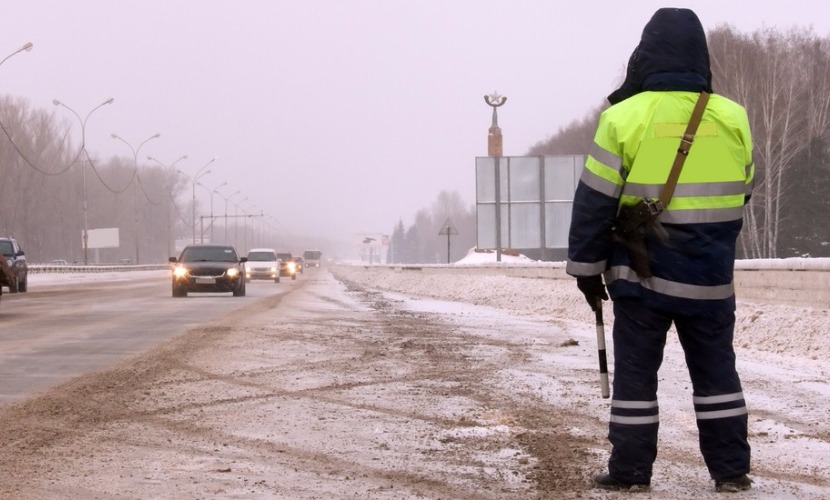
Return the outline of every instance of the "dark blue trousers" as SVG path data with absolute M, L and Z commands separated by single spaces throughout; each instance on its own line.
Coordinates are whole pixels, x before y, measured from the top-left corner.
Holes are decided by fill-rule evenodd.
M 662 363 L 667 332 L 674 322 L 683 349 L 693 388 L 693 398 L 699 435 L 700 449 L 712 478 L 717 480 L 735 477 L 750 472 L 750 447 L 747 440 L 747 411 L 738 374 L 735 368 L 735 354 L 732 346 L 735 318 L 733 312 L 707 317 L 691 316 L 652 309 L 640 299 L 621 298 L 614 302 L 615 317 L 613 330 L 614 354 L 613 395 L 609 428 L 609 439 L 613 446 L 609 464 L 609 473 L 617 479 L 633 483 L 649 483 L 657 453 L 657 442 L 659 423 L 659 408 L 657 403 L 658 371 Z

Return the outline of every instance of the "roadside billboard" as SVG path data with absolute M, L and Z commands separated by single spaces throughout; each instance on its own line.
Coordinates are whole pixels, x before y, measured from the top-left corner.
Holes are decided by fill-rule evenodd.
M 88 230 L 88 237 L 87 248 L 91 249 L 110 248 L 118 248 L 120 245 L 118 228 L 104 228 L 100 229 L 92 229 Z M 81 245 L 83 248 L 83 231 L 81 237 Z

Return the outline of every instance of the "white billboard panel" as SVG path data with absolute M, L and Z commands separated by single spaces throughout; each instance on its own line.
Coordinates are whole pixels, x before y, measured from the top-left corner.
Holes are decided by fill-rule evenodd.
M 87 248 L 93 249 L 98 248 L 117 248 L 120 246 L 119 237 L 119 228 L 103 228 L 101 229 L 92 229 L 88 230 L 88 237 Z M 82 233 L 81 245 L 83 248 L 83 231 Z

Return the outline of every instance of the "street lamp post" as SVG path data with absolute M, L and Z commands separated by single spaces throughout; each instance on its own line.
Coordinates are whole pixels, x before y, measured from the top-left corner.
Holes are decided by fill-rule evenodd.
M 196 213 L 195 215 L 196 207 L 196 188 L 199 178 L 212 172 L 211 170 L 203 171 L 218 158 L 214 157 L 204 165 L 195 173 L 193 177 L 188 176 L 185 172 L 178 170 L 178 172 L 190 178 L 192 185 L 192 218 L 191 222 L 192 234 L 192 243 L 196 244 Z
M 139 195 L 138 197 L 140 180 L 137 160 L 139 152 L 142 146 L 151 140 L 161 137 L 159 132 L 140 143 L 138 147 L 134 148 L 130 143 L 121 137 L 112 132 L 111 137 L 123 142 L 130 148 L 133 153 L 134 159 L 134 179 L 135 183 L 134 188 L 134 226 L 135 248 L 135 264 L 140 264 L 139 253 L 139 212 L 138 205 Z
M 243 239 L 243 248 L 247 253 L 248 245 L 249 222 L 250 224 L 253 211 L 256 210 L 256 206 L 254 203 L 252 206 L 247 208 L 248 209 L 243 209 L 244 216 Z
M 204 233 L 205 235 L 204 220 L 205 216 L 202 214 L 199 218 L 199 242 L 204 244 Z M 204 188 L 206 192 L 210 195 L 210 188 L 200 182 L 196 182 L 197 185 Z
M 252 246 L 254 240 L 253 235 L 253 220 L 251 219 L 252 215 L 256 209 L 256 204 L 249 208 L 251 209 L 245 211 L 245 225 L 243 235 L 243 248 L 249 248 L 249 231 L 251 234 L 250 242 Z M 249 225 L 251 226 L 249 229 Z
M 172 239 L 172 231 L 173 221 L 172 223 L 173 216 L 172 211 L 173 207 L 172 206 L 173 202 L 172 198 L 172 194 L 169 194 L 170 205 L 168 209 L 168 247 L 167 251 L 168 255 L 172 254 L 173 250 Z M 153 157 L 149 156 L 147 158 L 148 160 L 153 161 L 165 168 L 169 170 L 174 170 L 175 164 L 182 160 L 187 159 L 187 155 L 183 155 L 169 165 L 165 164 Z
M 30 42 L 26 42 L 23 46 L 19 48 L 15 51 L 7 56 L 1 61 L 0 60 L 0 64 L 1 66 L 4 62 L 12 57 L 17 54 L 24 51 L 29 51 L 33 48 L 33 44 Z
M 248 226 L 250 221 L 251 228 L 250 229 L 251 235 L 250 244 L 252 247 L 255 243 L 256 229 L 252 217 L 258 217 L 256 214 L 257 211 L 262 212 L 256 204 L 254 204 L 247 209 L 243 209 L 243 218 L 244 222 L 243 233 L 243 243 L 242 247 L 246 253 L 249 248 L 248 236 L 249 230 Z M 240 201 L 240 205 L 248 199 Z
M 260 237 L 260 233 L 261 229 L 259 226 L 264 213 L 258 205 L 253 205 L 253 215 L 250 215 L 248 218 L 254 217 L 254 219 L 250 220 L 251 230 L 250 246 L 252 247 L 256 246 L 258 241 L 261 241 Z
M 81 148 L 80 152 L 85 156 L 82 166 L 82 179 L 83 187 L 82 191 L 83 231 L 83 243 L 84 265 L 88 265 L 88 207 L 87 192 L 86 169 L 86 160 L 88 157 L 85 144 L 85 129 L 87 121 L 94 111 L 106 105 L 111 104 L 115 99 L 110 98 L 95 107 L 82 119 L 76 111 L 57 99 L 52 101 L 55 106 L 63 106 L 77 117 L 81 125 L 82 134 L 81 141 Z
M 237 202 L 239 203 L 234 203 L 235 207 L 235 213 L 234 217 L 235 223 L 235 231 L 234 246 L 239 248 L 238 241 L 239 243 L 238 236 L 239 223 L 238 220 L 238 214 L 239 206 L 243 203 L 249 199 L 247 197 Z
M 243 209 L 243 216 L 244 214 L 243 220 L 244 224 L 243 229 L 243 243 L 242 248 L 247 250 L 248 242 L 248 231 L 249 213 L 247 209 Z
M 269 235 L 275 241 L 281 241 L 285 239 L 282 230 L 281 225 L 279 220 L 273 216 L 269 215 L 268 219 L 271 223 Z
M 213 204 L 213 197 L 214 193 L 218 193 L 218 189 L 222 187 L 227 185 L 227 182 L 223 182 L 223 183 L 213 189 L 210 194 L 210 212 L 211 222 L 210 226 L 211 242 L 212 244 L 214 241 L 214 231 L 215 221 L 214 217 Z M 221 193 L 220 194 L 221 197 Z
M 202 167 L 196 173 L 193 178 L 192 203 L 192 215 L 193 237 L 194 244 L 196 240 L 195 235 L 195 213 L 196 207 L 195 192 L 195 188 L 199 178 L 212 172 L 209 170 L 202 172 L 206 167 L 216 160 L 216 156 L 209 161 Z
M 224 226 L 224 243 L 228 243 L 228 236 L 227 232 L 228 226 L 227 221 L 228 223 L 228 203 L 230 199 L 242 192 L 238 190 L 227 197 L 224 196 L 219 193 L 223 198 L 225 202 L 225 211 L 224 215 L 225 219 Z

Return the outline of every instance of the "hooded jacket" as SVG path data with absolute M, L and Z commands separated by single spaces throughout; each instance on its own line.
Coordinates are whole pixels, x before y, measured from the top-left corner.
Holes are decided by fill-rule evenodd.
M 644 28 L 639 45 L 634 50 L 628 61 L 626 77 L 621 87 L 608 96 L 610 104 L 616 104 L 644 90 L 665 91 L 669 90 L 704 91 L 712 93 L 709 53 L 704 30 L 696 14 L 688 9 L 664 8 L 658 10 Z
M 737 237 L 742 227 L 743 207 L 750 195 L 754 173 L 751 156 L 752 144 L 746 112 L 740 105 L 722 96 L 712 94 L 668 207 L 658 218 L 670 236 L 666 241 L 647 235 L 646 240 L 653 277 L 643 279 L 636 275 L 626 248 L 611 241 L 611 228 L 621 205 L 632 205 L 644 197 L 657 198 L 667 178 L 680 141 L 700 91 L 711 92 L 711 74 L 705 34 L 696 15 L 688 9 L 659 9 L 644 28 L 641 40 L 630 59 L 624 84 L 607 98 L 613 105 L 601 114 L 593 145 L 575 194 L 569 238 L 567 272 L 574 276 L 589 276 L 604 273 L 611 298 L 640 297 L 658 308 L 692 314 L 711 314 L 734 309 L 733 271 Z

